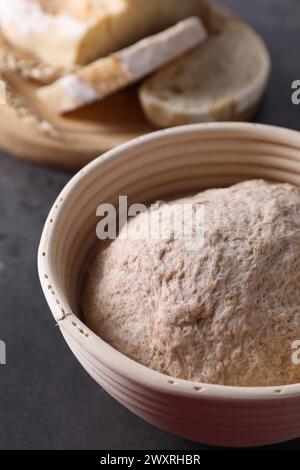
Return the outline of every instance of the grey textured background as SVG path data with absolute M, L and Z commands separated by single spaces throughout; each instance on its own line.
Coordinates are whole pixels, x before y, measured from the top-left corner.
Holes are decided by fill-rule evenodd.
M 204 449 L 208 447 L 187 442 L 156 429 L 133 415 L 115 402 L 89 378 L 69 350 L 54 323 L 40 289 L 36 268 L 36 253 L 43 224 L 52 203 L 71 175 L 26 164 L 1 154 L 0 159 L 0 338 L 7 343 L 7 366 L 0 366 L 0 449 L 95 449 L 104 450 L 123 449 Z M 300 41 L 300 0 L 228 0 L 221 2 L 232 7 L 261 33 L 270 48 L 273 61 L 273 72 L 269 89 L 263 106 L 256 118 L 257 121 L 299 129 L 300 108 L 291 104 L 291 81 L 300 78 L 299 47 Z M 300 448 L 300 440 L 275 446 L 286 449 Z

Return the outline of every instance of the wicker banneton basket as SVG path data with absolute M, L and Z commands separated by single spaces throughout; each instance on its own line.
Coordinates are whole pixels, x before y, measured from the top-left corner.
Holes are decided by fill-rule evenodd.
M 128 195 L 131 202 L 145 202 L 166 197 L 176 193 L 197 191 L 202 188 L 229 185 L 245 179 L 262 178 L 300 185 L 300 134 L 293 131 L 263 125 L 229 123 L 186 126 L 158 132 L 139 138 L 117 148 L 92 162 L 75 176 L 62 192 L 50 212 L 42 237 L 38 257 L 39 273 L 46 299 L 66 341 L 82 365 L 105 390 L 130 410 L 157 426 L 177 435 L 200 442 L 226 446 L 250 446 L 268 444 L 300 437 L 300 384 L 279 387 L 245 388 L 210 385 L 175 379 L 153 371 L 129 359 L 104 342 L 85 326 L 80 319 L 80 284 L 89 253 L 96 241 L 96 207 L 103 202 L 116 203 L 119 195 Z

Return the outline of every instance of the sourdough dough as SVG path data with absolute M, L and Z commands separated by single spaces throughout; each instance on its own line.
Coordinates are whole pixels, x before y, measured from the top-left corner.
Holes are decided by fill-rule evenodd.
M 175 201 L 181 203 L 205 204 L 205 234 L 203 247 L 195 251 L 188 249 L 184 239 L 152 240 L 123 240 L 119 237 L 103 250 L 99 250 L 89 269 L 83 293 L 84 320 L 90 328 L 120 352 L 152 369 L 175 377 L 208 383 L 241 386 L 257 386 L 280 385 L 300 382 L 300 366 L 292 364 L 293 343 L 300 339 L 300 190 L 288 184 L 272 184 L 259 180 L 253 180 L 224 189 L 212 189 L 192 197 Z M 129 223 L 131 230 L 142 230 L 148 213 L 138 216 Z M 157 209 L 164 215 L 164 205 Z

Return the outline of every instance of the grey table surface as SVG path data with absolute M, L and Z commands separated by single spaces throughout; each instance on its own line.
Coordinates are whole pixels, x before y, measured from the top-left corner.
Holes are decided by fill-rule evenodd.
M 136 417 L 113 400 L 87 375 L 69 350 L 55 325 L 41 291 L 36 270 L 36 253 L 43 224 L 50 208 L 58 193 L 73 175 L 31 165 L 1 154 L 0 159 L 0 339 L 7 343 L 7 364 L 0 367 L 0 449 L 96 449 L 101 450 L 162 449 L 166 450 L 205 449 L 210 447 L 189 442 L 160 431 Z M 264 103 L 255 121 L 288 127 L 299 130 L 300 107 L 291 103 L 291 82 L 300 78 L 299 46 L 300 42 L 300 0 L 227 0 L 222 2 L 235 10 L 261 33 L 270 49 L 273 62 L 273 71 L 269 88 Z M 300 449 L 300 439 L 272 447 L 286 449 Z

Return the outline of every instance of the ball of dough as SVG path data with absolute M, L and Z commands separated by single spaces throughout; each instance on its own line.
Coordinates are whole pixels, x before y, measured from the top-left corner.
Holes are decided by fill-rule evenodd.
M 163 204 L 157 210 L 160 220 L 164 220 L 166 209 L 179 204 L 192 204 L 192 207 L 204 206 L 204 245 L 195 249 L 189 249 L 185 239 L 171 235 L 164 239 L 145 238 L 140 240 L 119 237 L 104 249 L 99 248 L 89 270 L 84 287 L 83 300 L 84 319 L 87 325 L 107 342 L 125 355 L 154 370 L 179 378 L 208 383 L 238 386 L 270 386 L 300 382 L 300 366 L 292 363 L 293 343 L 300 339 L 300 190 L 288 184 L 270 184 L 258 179 L 241 183 L 229 188 L 208 190 L 194 196 Z M 139 234 L 145 226 L 149 213 L 142 213 L 128 223 L 129 231 Z M 190 224 L 187 214 L 178 224 Z

